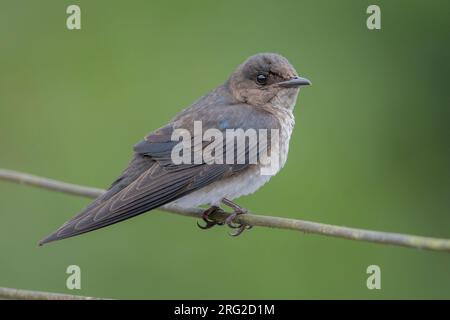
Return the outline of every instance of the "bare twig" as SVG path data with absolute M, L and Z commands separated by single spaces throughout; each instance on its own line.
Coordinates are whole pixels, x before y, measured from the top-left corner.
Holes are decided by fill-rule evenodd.
M 103 298 L 88 297 L 86 296 L 81 296 L 65 294 L 37 291 L 18 289 L 12 288 L 0 287 L 0 299 L 15 300 L 107 300 Z
M 294 230 L 299 231 L 353 240 L 401 246 L 413 248 L 446 252 L 450 252 L 450 239 L 443 239 L 387 232 L 375 231 L 338 226 L 308 221 L 269 216 L 256 215 L 248 213 L 244 215 L 238 215 L 234 220 L 235 222 L 255 226 Z M 105 190 L 71 184 L 10 170 L 0 169 L 0 179 L 6 180 L 74 195 L 94 198 L 102 194 Z M 158 209 L 161 210 L 195 218 L 202 218 L 203 209 L 198 208 L 183 208 L 171 205 L 167 205 Z M 231 214 L 223 211 L 219 211 L 210 215 L 210 218 L 221 223 Z

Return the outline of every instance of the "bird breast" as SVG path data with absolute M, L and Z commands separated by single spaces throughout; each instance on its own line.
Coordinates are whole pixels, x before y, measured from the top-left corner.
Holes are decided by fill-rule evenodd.
M 286 162 L 289 148 L 289 142 L 292 132 L 294 124 L 294 117 L 292 111 L 287 109 L 276 109 L 276 115 L 280 122 L 279 143 L 274 149 L 276 155 L 279 151 L 280 160 L 278 169 L 271 175 L 265 175 L 261 174 L 261 164 L 254 165 L 243 171 L 233 176 L 213 183 L 181 198 L 176 200 L 171 204 L 183 207 L 193 207 L 206 204 L 219 206 L 223 198 L 231 200 L 253 193 L 270 180 L 272 176 L 279 172 Z

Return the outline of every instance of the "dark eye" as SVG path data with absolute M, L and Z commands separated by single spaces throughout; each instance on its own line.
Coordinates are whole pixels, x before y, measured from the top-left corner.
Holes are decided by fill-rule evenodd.
M 265 85 L 267 83 L 268 77 L 267 75 L 263 74 L 258 74 L 256 78 L 256 82 L 261 85 Z

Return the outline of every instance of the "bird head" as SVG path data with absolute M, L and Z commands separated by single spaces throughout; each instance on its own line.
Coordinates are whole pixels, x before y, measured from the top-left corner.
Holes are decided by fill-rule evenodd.
M 294 107 L 299 90 L 301 86 L 311 85 L 311 83 L 308 79 L 300 77 L 293 66 L 289 62 L 286 58 L 278 54 L 270 53 L 261 53 L 250 57 L 233 72 L 228 82 L 232 94 L 236 100 L 257 107 L 278 107 L 290 109 Z

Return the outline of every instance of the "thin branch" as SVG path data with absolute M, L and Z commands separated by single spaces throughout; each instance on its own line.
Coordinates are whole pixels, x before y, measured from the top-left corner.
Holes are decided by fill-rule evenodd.
M 413 248 L 446 252 L 450 252 L 450 239 L 443 239 L 387 232 L 375 231 L 338 226 L 308 221 L 270 216 L 265 216 L 248 213 L 244 215 L 240 215 L 235 218 L 234 222 L 255 226 L 292 230 L 304 232 L 353 240 L 400 246 Z M 10 181 L 74 195 L 94 198 L 102 194 L 105 190 L 71 184 L 10 170 L 0 169 L 0 180 L 6 180 Z M 167 205 L 158 209 L 165 211 L 191 217 L 198 218 L 202 217 L 203 210 L 199 208 L 183 208 L 172 205 Z M 231 214 L 223 211 L 211 214 L 210 218 L 218 222 L 222 222 Z
M 105 191 L 101 189 L 77 185 L 49 179 L 36 176 L 11 170 L 0 169 L 0 179 L 18 183 L 37 187 L 69 194 L 91 198 L 95 198 L 102 194 Z
M 0 299 L 15 300 L 106 300 L 108 299 L 83 296 L 47 292 L 37 291 L 18 289 L 12 288 L 0 287 Z

